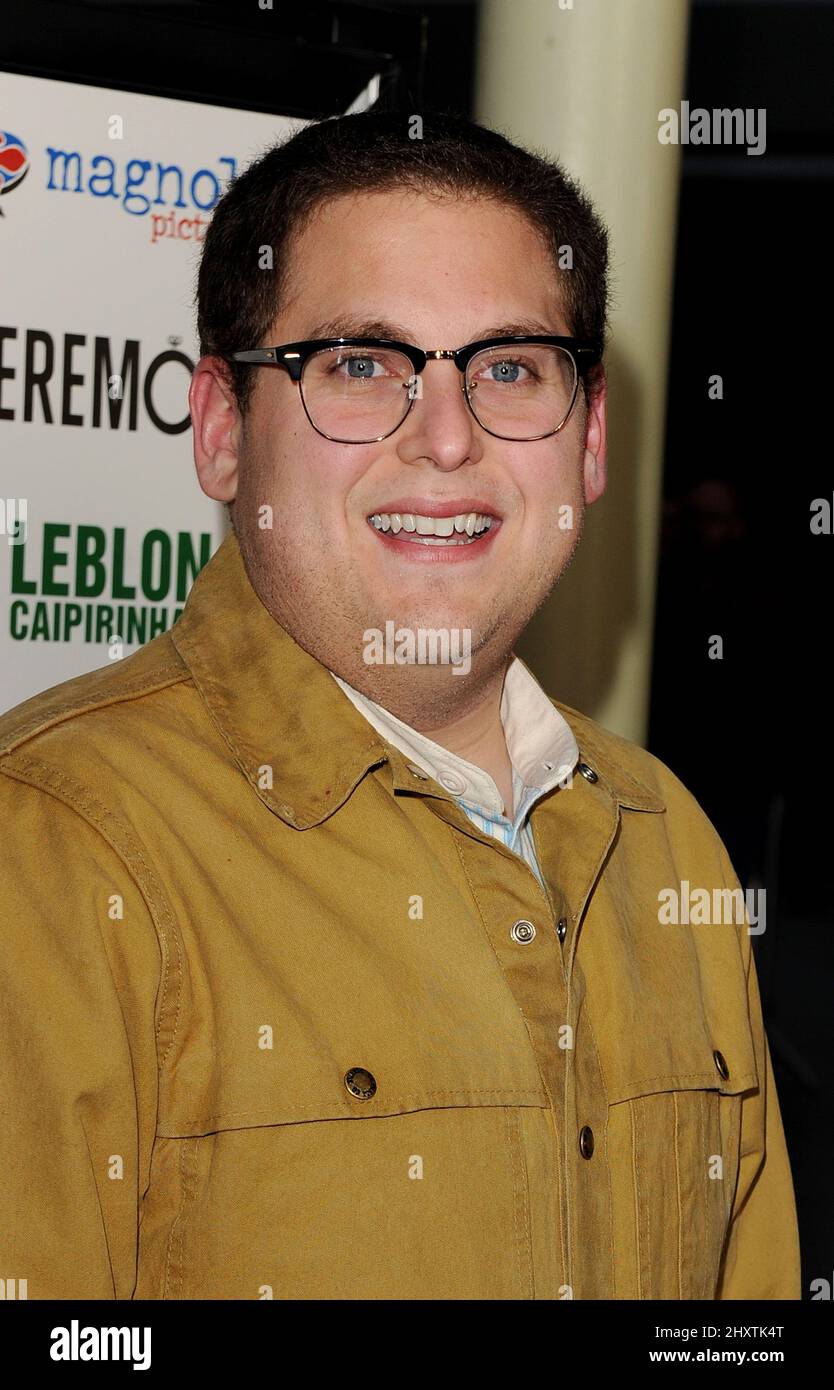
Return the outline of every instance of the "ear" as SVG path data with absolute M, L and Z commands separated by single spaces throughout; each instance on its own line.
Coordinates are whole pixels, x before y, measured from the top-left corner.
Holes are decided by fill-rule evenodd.
M 600 363 L 588 376 L 588 401 L 585 428 L 583 475 L 585 501 L 589 504 L 598 499 L 605 490 L 607 478 L 607 455 L 606 451 L 607 437 L 606 405 L 607 393 L 607 381 L 604 369 Z
M 189 391 L 189 402 L 193 431 L 194 460 L 200 486 L 206 495 L 224 503 L 232 502 L 236 497 L 238 478 L 238 454 L 242 421 L 229 380 L 226 364 L 219 358 L 204 355 L 196 364 Z

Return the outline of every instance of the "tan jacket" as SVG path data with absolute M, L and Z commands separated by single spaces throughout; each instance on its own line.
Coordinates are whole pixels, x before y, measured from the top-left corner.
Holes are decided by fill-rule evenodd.
M 0 1278 L 27 1280 L 28 1298 L 163 1299 L 799 1299 L 798 1236 L 791 1179 L 746 924 L 662 925 L 658 896 L 664 889 L 736 887 L 726 850 L 693 798 L 658 760 L 562 704 L 587 771 L 537 805 L 531 819 L 548 895 L 520 857 L 476 829 L 450 795 L 381 739 L 318 664 L 272 620 L 250 586 L 232 534 L 198 577 L 179 623 L 129 658 L 34 697 L 0 719 L 0 906 L 3 946 L 0 955 Z

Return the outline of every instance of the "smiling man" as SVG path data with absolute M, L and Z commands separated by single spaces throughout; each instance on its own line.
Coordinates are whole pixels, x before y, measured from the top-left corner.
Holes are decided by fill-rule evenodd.
M 270 348 L 236 353 L 250 368 L 262 364 L 243 418 L 214 357 L 203 358 L 191 395 L 200 482 L 209 495 L 233 504 L 234 525 L 252 585 L 272 615 L 318 661 L 386 708 L 492 776 L 509 819 L 513 819 L 512 765 L 498 708 L 513 643 L 569 562 L 578 538 L 584 502 L 599 497 L 605 484 L 604 377 L 585 401 L 578 374 L 599 355 L 590 342 L 574 339 L 545 238 L 519 209 L 477 196 L 444 197 L 396 187 L 335 195 L 317 209 L 293 248 L 281 308 L 264 340 L 285 347 L 284 371 Z M 471 632 L 471 678 L 453 681 L 448 664 L 368 664 L 363 634 L 390 622 L 405 631 Z M 601 280 L 584 312 L 598 332 L 604 297 L 604 234 L 577 200 L 573 218 L 586 222 Z M 201 314 L 204 338 L 214 346 L 215 275 L 227 272 L 207 254 L 203 262 Z M 558 715 L 548 709 L 547 729 L 568 735 Z M 449 348 L 466 355 L 457 365 Z
M 130 658 L 31 699 L 0 721 L 1 787 L 10 833 L 3 859 L 5 1019 L 1 1069 L 14 1125 L 3 1130 L 0 1242 L 8 1277 L 27 1278 L 29 1297 L 240 1299 L 798 1299 L 799 1263 L 792 1185 L 746 922 L 725 847 L 690 795 L 661 762 L 545 694 L 512 648 L 573 557 L 586 509 L 605 489 L 606 232 L 584 195 L 556 164 L 456 116 L 428 117 L 417 141 L 407 115 L 368 113 L 311 125 L 249 167 L 217 206 L 203 250 L 198 292 L 201 351 L 190 394 L 197 473 L 206 494 L 228 504 L 234 528 L 197 580 L 178 624 Z M 685 884 L 707 889 L 721 910 L 699 924 L 658 910 Z

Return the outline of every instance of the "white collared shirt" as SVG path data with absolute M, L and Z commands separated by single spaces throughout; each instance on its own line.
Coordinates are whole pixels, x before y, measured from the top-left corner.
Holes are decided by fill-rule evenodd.
M 529 820 L 530 812 L 538 800 L 570 776 L 580 755 L 572 730 L 527 667 L 516 656 L 506 672 L 499 711 L 512 767 L 514 804 L 511 816 L 504 815 L 503 799 L 493 778 L 485 771 L 424 736 L 331 672 L 339 687 L 377 732 L 446 790 L 450 792 L 473 824 L 523 857 L 542 883 Z

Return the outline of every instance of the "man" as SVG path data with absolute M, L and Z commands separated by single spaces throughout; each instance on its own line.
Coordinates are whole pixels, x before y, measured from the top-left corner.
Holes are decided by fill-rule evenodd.
M 798 1299 L 797 1232 L 791 1180 L 745 919 L 733 870 L 717 834 L 673 774 L 647 753 L 545 695 L 512 647 L 573 556 L 586 506 L 604 492 L 606 233 L 585 197 L 559 168 L 456 116 L 428 120 L 416 141 L 406 116 L 370 113 L 313 124 L 251 166 L 218 204 L 204 247 L 198 294 L 201 353 L 190 392 L 196 465 L 203 491 L 230 506 L 234 529 L 195 582 L 180 622 L 128 659 L 31 699 L 0 722 L 6 820 L 3 1083 L 6 1099 L 0 1231 L 5 1277 L 27 1278 L 29 1298 L 166 1299 Z M 708 923 L 664 912 L 670 896 L 700 889 L 722 908 Z

